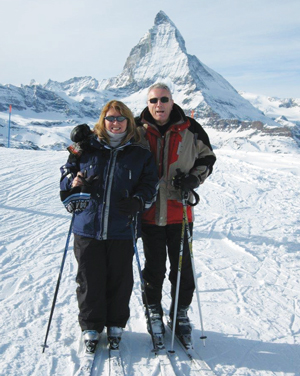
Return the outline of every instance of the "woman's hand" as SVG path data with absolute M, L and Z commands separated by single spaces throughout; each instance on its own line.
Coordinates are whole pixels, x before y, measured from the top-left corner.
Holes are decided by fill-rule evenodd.
M 79 186 L 83 186 L 84 184 L 81 178 L 80 177 L 84 178 L 84 177 L 83 173 L 79 171 L 77 174 L 77 175 L 74 179 L 72 183 L 72 188 Z

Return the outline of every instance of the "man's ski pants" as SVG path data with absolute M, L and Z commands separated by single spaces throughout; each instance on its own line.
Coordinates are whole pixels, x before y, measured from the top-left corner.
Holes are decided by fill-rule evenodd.
M 160 304 L 162 297 L 162 288 L 166 271 L 166 261 L 168 253 L 170 264 L 170 268 L 169 279 L 171 283 L 171 292 L 172 302 L 174 302 L 176 291 L 177 274 L 182 230 L 182 224 L 173 224 L 162 226 L 142 224 L 142 236 L 145 258 L 145 266 L 143 271 L 143 275 L 145 282 L 145 287 L 147 298 L 149 304 Z M 189 306 L 192 300 L 193 294 L 195 288 L 191 261 L 186 232 L 185 232 L 180 284 L 178 305 L 182 305 Z M 189 223 L 190 230 L 192 235 L 193 223 Z

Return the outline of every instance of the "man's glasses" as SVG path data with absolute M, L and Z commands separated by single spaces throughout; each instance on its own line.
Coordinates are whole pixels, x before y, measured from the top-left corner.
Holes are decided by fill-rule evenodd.
M 165 103 L 169 102 L 169 98 L 168 97 L 164 97 L 158 98 L 154 97 L 154 98 L 149 99 L 149 102 L 153 104 L 157 103 L 159 99 L 161 102 L 161 103 Z
M 124 116 L 108 116 L 104 118 L 106 120 L 110 122 L 115 122 L 113 121 L 122 122 L 126 119 L 128 119 Z

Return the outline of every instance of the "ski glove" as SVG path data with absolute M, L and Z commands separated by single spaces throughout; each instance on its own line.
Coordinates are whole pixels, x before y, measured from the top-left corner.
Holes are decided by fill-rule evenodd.
M 81 212 L 86 209 L 89 203 L 91 195 L 92 184 L 100 177 L 93 175 L 86 179 L 82 177 L 81 178 L 83 181 L 83 185 L 74 187 L 70 190 L 66 191 L 61 191 L 60 194 L 61 199 L 66 209 L 69 213 L 73 213 L 73 212 L 77 213 Z
M 200 185 L 200 180 L 194 175 L 190 174 L 186 174 L 182 172 L 178 172 L 176 176 L 174 176 L 172 182 L 173 186 L 177 189 L 181 189 L 182 192 L 186 192 L 186 193 L 196 188 Z
M 141 200 L 139 198 L 135 197 L 127 197 L 129 198 L 124 198 L 120 200 L 118 204 L 118 208 L 120 213 L 129 216 L 135 216 L 138 212 L 142 211 L 142 209 L 143 205 Z
M 61 199 L 66 209 L 69 213 L 73 213 L 73 212 L 77 213 L 81 212 L 86 209 L 89 203 L 91 195 L 86 186 L 78 186 L 80 187 L 75 187 L 68 191 L 61 191 L 60 193 Z

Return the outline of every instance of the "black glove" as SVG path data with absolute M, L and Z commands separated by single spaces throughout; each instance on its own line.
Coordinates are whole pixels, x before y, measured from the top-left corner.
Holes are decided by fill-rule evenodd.
M 68 191 L 62 191 L 60 192 L 61 200 L 69 213 L 74 213 L 72 212 L 78 213 L 84 210 L 85 210 L 89 203 L 91 194 L 89 193 L 90 187 L 86 186 L 77 186 L 79 187 L 75 187 Z
M 120 200 L 118 204 L 118 208 L 120 213 L 129 216 L 135 216 L 137 213 L 138 212 L 142 210 L 142 204 L 141 200 L 136 197 L 127 197 L 129 198 L 124 198 Z
M 172 182 L 173 186 L 177 189 L 181 189 L 183 193 L 184 192 L 188 192 L 198 187 L 200 183 L 199 179 L 194 175 L 190 174 L 186 174 L 182 172 L 178 172 L 176 176 L 174 176 Z
M 77 213 L 81 212 L 85 210 L 89 203 L 91 195 L 92 187 L 93 183 L 97 181 L 99 177 L 95 175 L 93 175 L 86 179 L 80 176 L 79 176 L 83 182 L 83 186 L 77 186 L 67 191 L 61 191 L 60 194 L 61 200 L 69 213 L 73 213 L 73 212 Z

